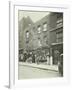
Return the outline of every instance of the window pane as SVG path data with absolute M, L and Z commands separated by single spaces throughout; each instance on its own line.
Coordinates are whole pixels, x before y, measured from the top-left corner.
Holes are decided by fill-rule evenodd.
M 58 23 L 57 22 L 57 26 L 61 26 L 62 24 L 62 22 Z
M 38 42 L 39 46 L 42 46 L 41 43 L 40 39 Z
M 63 21 L 64 20 L 61 19 L 57 20 L 57 23 L 62 23 Z
M 47 31 L 47 24 L 46 22 L 43 26 L 43 31 Z
M 29 31 L 26 31 L 26 37 L 29 38 Z
M 42 27 L 38 26 L 38 33 L 41 33 L 41 28 Z

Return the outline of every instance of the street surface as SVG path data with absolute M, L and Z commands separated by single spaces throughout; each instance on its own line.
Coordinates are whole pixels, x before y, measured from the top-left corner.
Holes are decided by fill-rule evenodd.
M 20 64 L 19 63 L 19 68 L 18 72 L 19 76 L 19 79 L 27 79 L 34 78 L 32 79 L 37 78 L 45 78 L 58 77 L 60 76 L 58 72 L 59 71 L 47 70 L 43 69 L 29 66 L 27 65 L 28 66 Z

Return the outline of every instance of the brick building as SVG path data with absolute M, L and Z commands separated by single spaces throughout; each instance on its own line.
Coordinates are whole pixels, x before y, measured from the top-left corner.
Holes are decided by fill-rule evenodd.
M 19 34 L 22 38 L 20 42 L 21 44 L 22 42 L 22 48 L 26 51 L 35 51 L 39 50 L 45 53 L 48 52 L 53 56 L 53 63 L 55 64 L 59 63 L 58 62 L 55 57 L 56 53 L 57 52 L 61 53 L 59 54 L 63 53 L 63 15 L 62 13 L 58 13 L 52 12 L 54 13 L 49 13 L 51 14 L 47 15 L 40 20 L 35 23 L 32 22 L 28 23 L 26 28 L 24 30 L 24 27 L 21 31 L 21 35 Z M 20 38 L 19 39 L 20 41 Z
M 63 54 L 63 13 L 56 13 L 56 19 L 54 28 L 51 28 L 50 31 L 50 46 L 53 58 L 53 63 L 56 64 L 58 63 L 58 60 L 57 55 L 60 54 L 58 55 Z M 54 15 L 53 14 L 53 16 L 54 16 Z

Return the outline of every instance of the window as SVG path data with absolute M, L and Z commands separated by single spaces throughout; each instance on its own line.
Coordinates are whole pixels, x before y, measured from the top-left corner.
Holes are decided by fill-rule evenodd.
M 29 42 L 29 40 L 26 40 L 26 44 L 30 43 Z
M 30 26 L 31 26 L 30 22 L 29 25 Z
M 38 29 L 38 33 L 41 33 L 41 28 L 39 24 Z
M 60 20 L 57 20 L 56 24 L 57 22 L 57 26 L 61 26 L 63 24 L 63 20 L 62 19 L 58 19 Z
M 29 31 L 26 31 L 26 38 L 29 38 Z
M 43 31 L 47 31 L 47 23 L 44 23 L 43 26 Z
M 33 31 L 35 28 L 36 27 L 33 27 Z
M 48 43 L 48 38 L 46 34 L 43 38 L 44 38 L 44 41 L 47 46 Z
M 38 42 L 39 46 L 42 46 L 41 41 L 39 39 Z
M 43 35 L 45 36 L 42 38 L 46 39 L 47 37 L 47 35 Z
M 57 17 L 58 19 L 62 17 L 63 17 L 63 13 L 57 13 Z
M 63 21 L 64 20 L 61 19 L 57 20 L 57 23 L 59 23 Z
M 38 45 L 41 46 L 42 46 L 40 38 L 38 36 Z
M 57 42 L 62 42 L 63 40 L 63 32 L 61 31 L 56 33 Z

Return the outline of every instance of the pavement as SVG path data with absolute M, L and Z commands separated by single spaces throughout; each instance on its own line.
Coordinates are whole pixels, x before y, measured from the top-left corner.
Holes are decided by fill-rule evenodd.
M 47 65 L 34 63 L 30 63 L 24 62 L 26 63 L 22 62 L 19 62 L 19 66 L 25 66 L 35 68 L 42 69 L 43 70 L 47 70 L 54 71 L 58 72 L 58 65 L 49 65 L 45 64 Z
M 39 64 L 33 63 L 30 64 L 30 63 L 19 62 L 18 69 L 18 79 L 33 79 L 46 78 L 51 78 L 60 77 L 60 75 L 58 71 L 58 66 L 54 65 L 46 65 L 48 64 L 44 65 L 44 63 L 40 64 L 42 63 Z

